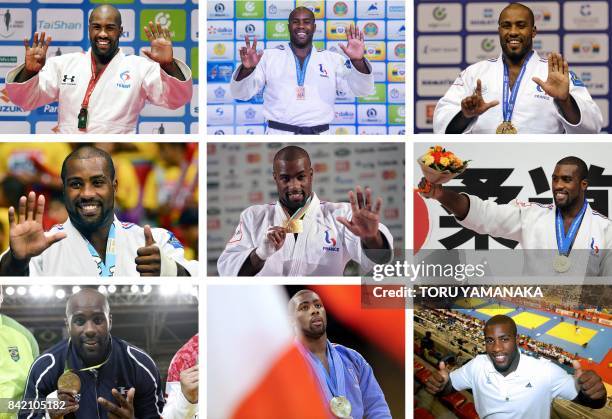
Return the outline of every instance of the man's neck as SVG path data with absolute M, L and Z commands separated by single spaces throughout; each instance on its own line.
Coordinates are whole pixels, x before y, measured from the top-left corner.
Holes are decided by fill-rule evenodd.
M 507 376 L 511 373 L 517 370 L 520 358 L 520 353 L 517 352 L 516 356 L 507 370 L 503 372 L 499 372 L 505 377 Z
M 88 240 L 97 252 L 104 262 L 105 262 L 107 243 L 111 225 L 113 224 L 114 218 L 112 218 L 105 225 L 94 231 L 90 232 L 84 232 L 80 231 L 83 236 Z
M 296 46 L 292 43 L 291 44 L 291 48 L 293 52 L 298 59 L 300 59 L 300 62 L 303 62 L 308 55 L 309 55 L 313 47 L 312 42 L 301 48 Z
M 575 203 L 568 207 L 560 208 L 561 214 L 565 223 L 571 223 L 578 215 L 582 209 L 584 204 L 584 197 L 576 199 Z
M 118 47 L 110 57 L 105 57 L 99 56 L 92 51 L 92 53 L 96 67 L 96 74 L 99 74 L 114 57 L 118 52 L 119 51 Z
M 530 56 L 531 51 L 528 51 L 527 53 L 520 57 L 512 58 L 508 56 L 505 54 L 503 54 L 504 60 L 508 66 L 509 70 L 518 72 L 521 68 L 526 59 Z

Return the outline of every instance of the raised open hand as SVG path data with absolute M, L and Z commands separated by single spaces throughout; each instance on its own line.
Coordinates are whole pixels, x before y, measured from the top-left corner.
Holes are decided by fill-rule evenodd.
M 489 102 L 485 102 L 482 96 L 482 90 L 481 81 L 479 78 L 477 81 L 477 86 L 472 95 L 467 97 L 462 100 L 461 105 L 461 110 L 465 118 L 473 118 L 478 116 L 482 114 L 491 108 L 498 105 L 500 101 L 496 100 Z
M 541 87 L 544 92 L 555 99 L 562 101 L 568 100 L 569 96 L 570 79 L 569 78 L 569 66 L 567 61 L 563 59 L 562 55 L 557 53 L 552 53 L 548 55 L 548 71 L 547 80 L 543 81 L 537 77 L 533 77 L 532 80 Z
M 351 24 L 348 29 L 347 34 L 347 41 L 348 41 L 346 46 L 339 44 L 339 46 L 348 58 L 352 60 L 362 60 L 364 56 L 365 50 L 364 33 L 358 29 L 359 28 Z
M 173 61 L 173 53 L 171 37 L 169 30 L 161 27 L 161 26 L 158 22 L 155 26 L 150 20 L 148 26 L 144 27 L 145 34 L 150 43 L 151 49 L 149 50 L 143 50 L 143 52 L 147 57 L 163 66 L 171 64 Z
M 250 42 L 248 35 L 245 35 L 245 41 L 246 47 L 241 47 L 239 51 L 242 64 L 245 69 L 248 70 L 255 68 L 261 59 L 263 55 L 263 51 L 258 52 L 256 48 L 257 46 L 257 38 L 255 35 L 252 46 Z
M 48 234 L 44 232 L 43 225 L 43 215 L 45 203 L 45 197 L 41 194 L 37 200 L 35 192 L 30 192 L 27 197 L 23 196 L 19 199 L 18 218 L 16 219 L 14 207 L 10 207 L 8 212 L 9 224 L 9 239 L 11 252 L 14 258 L 21 261 L 26 261 L 35 256 L 40 254 L 56 242 L 66 237 L 66 233 L 60 232 L 53 234 Z
M 46 56 L 48 48 L 51 42 L 51 37 L 46 37 L 44 31 L 40 35 L 36 31 L 33 37 L 32 46 L 29 45 L 29 39 L 24 39 L 25 53 L 25 70 L 27 73 L 34 74 L 38 73 L 44 66 L 46 61 Z
M 372 193 L 370 188 L 365 188 L 365 200 L 361 187 L 358 185 L 355 190 L 348 193 L 352 212 L 351 220 L 349 221 L 344 217 L 339 217 L 336 219 L 350 231 L 357 236 L 364 240 L 370 239 L 378 237 L 378 234 L 382 202 L 382 198 L 378 196 L 373 208 L 372 203 Z

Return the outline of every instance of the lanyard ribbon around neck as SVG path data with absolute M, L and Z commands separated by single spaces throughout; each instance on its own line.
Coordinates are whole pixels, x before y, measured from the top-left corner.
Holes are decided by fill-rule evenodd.
M 114 275 L 116 260 L 115 235 L 116 235 L 114 222 L 110 227 L 107 240 L 106 253 L 105 258 L 106 264 L 102 259 L 92 244 L 86 239 L 88 250 L 96 263 L 99 271 L 99 275 L 103 277 L 111 277 Z
M 509 71 L 507 63 L 503 60 L 504 71 L 503 82 L 503 120 L 506 122 L 510 122 L 511 120 L 520 84 L 526 70 L 527 65 L 534 51 L 531 51 L 525 58 L 518 76 L 510 93 Z
M 305 58 L 302 66 L 300 66 L 300 61 L 296 54 L 295 53 L 292 47 L 292 52 L 294 56 L 296 67 L 297 83 L 299 87 L 304 86 L 305 77 L 307 68 L 312 52 L 312 49 L 311 52 Z
M 555 220 L 556 226 L 556 236 L 558 249 L 560 254 L 565 256 L 569 255 L 571 247 L 575 239 L 588 205 L 586 198 L 581 210 L 573 220 L 566 234 L 565 235 L 563 219 L 560 209 L 557 207 Z
M 87 126 L 88 112 L 88 107 L 90 99 L 95 87 L 105 70 L 108 66 L 108 64 L 103 67 L 99 73 L 96 73 L 96 65 L 95 60 L 93 56 L 93 52 L 91 52 L 91 71 L 92 75 L 88 84 L 78 117 L 78 130 L 85 131 Z

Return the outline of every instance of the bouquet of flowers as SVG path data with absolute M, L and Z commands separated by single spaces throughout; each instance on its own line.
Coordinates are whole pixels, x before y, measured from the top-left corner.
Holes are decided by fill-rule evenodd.
M 443 184 L 448 182 L 460 174 L 464 172 L 468 165 L 469 160 L 463 160 L 458 157 L 452 152 L 447 150 L 441 146 L 437 145 L 429 148 L 427 152 L 417 160 L 421 168 L 427 184 L 424 190 L 419 190 L 419 192 L 428 192 L 432 184 Z

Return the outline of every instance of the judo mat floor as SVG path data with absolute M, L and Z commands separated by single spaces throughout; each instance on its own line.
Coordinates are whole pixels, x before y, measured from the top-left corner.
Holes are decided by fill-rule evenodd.
M 573 323 L 562 322 L 546 332 L 548 335 L 580 345 L 587 343 L 598 333 L 597 331 L 587 327 L 579 326 L 578 331 Z
M 506 315 L 516 310 L 511 307 L 506 306 L 497 304 L 493 304 L 477 309 L 476 311 L 491 317 L 497 315 Z
M 518 326 L 522 326 L 528 329 L 535 329 L 539 327 L 550 320 L 549 317 L 529 312 L 524 311 L 514 316 L 511 316 L 512 318 Z

